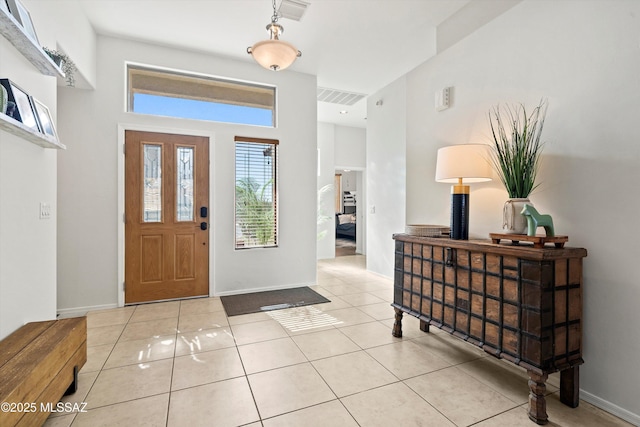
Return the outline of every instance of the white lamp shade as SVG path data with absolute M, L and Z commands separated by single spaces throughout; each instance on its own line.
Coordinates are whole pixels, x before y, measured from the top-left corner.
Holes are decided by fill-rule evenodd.
M 489 161 L 489 146 L 480 144 L 463 144 L 440 148 L 437 153 L 436 177 L 435 178 L 437 182 L 450 183 L 457 183 L 461 177 L 464 183 L 469 183 L 491 181 L 492 171 Z
M 270 69 L 275 71 L 279 70 L 283 70 L 290 66 L 301 53 L 290 43 L 276 39 L 271 39 L 258 42 L 251 47 L 249 52 L 259 64 L 265 68 Z

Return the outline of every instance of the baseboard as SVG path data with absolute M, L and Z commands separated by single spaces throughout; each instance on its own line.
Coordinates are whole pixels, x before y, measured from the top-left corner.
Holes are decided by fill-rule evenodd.
M 370 273 L 385 279 L 392 280 L 393 282 L 394 278 L 395 277 L 390 277 L 381 273 L 375 271 L 367 270 L 366 269 L 367 273 Z
M 264 287 L 249 289 L 244 289 L 240 291 L 232 291 L 216 292 L 215 296 L 218 297 L 232 295 L 244 294 L 249 293 L 269 291 L 285 289 L 290 289 L 294 288 L 307 286 L 312 287 L 317 284 L 313 282 L 309 282 L 311 283 L 306 283 L 289 285 L 269 287 Z
M 107 304 L 91 306 L 80 307 L 60 309 L 57 310 L 57 317 L 59 318 L 79 316 L 84 316 L 87 312 L 91 311 L 118 308 L 118 304 L 115 303 L 111 304 Z
M 636 426 L 640 426 L 640 415 L 631 412 L 612 403 L 592 394 L 581 389 L 580 392 L 580 399 L 614 415 Z

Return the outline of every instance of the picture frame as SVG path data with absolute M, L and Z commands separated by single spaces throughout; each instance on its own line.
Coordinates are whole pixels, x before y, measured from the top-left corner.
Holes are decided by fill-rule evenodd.
M 0 0 L 1 1 L 6 1 L 10 11 L 14 18 L 22 25 L 24 33 L 30 38 L 39 46 L 40 44 L 29 12 L 20 0 Z
M 35 109 L 41 132 L 46 135 L 53 137 L 57 142 L 58 137 L 54 122 L 51 115 L 49 108 L 44 104 L 35 98 L 31 97 L 32 104 Z
M 20 122 L 28 128 L 35 132 L 42 132 L 39 125 L 34 106 L 28 93 L 8 79 L 0 79 L 0 84 L 7 90 L 9 102 L 13 102 L 15 106 L 11 117 Z

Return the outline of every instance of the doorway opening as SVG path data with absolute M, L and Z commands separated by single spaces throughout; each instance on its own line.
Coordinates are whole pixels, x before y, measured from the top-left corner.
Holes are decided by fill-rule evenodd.
M 336 257 L 343 256 L 352 256 L 362 252 L 358 251 L 360 235 L 362 232 L 362 227 L 360 223 L 359 206 L 362 183 L 362 172 L 345 169 L 336 170 L 334 181 L 335 193 L 335 253 Z

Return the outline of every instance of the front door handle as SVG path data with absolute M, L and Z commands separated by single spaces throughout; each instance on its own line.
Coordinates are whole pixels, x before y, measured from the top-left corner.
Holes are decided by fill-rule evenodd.
M 206 206 L 202 206 L 200 209 L 200 215 L 202 218 L 206 218 L 208 215 L 208 208 Z
M 208 226 L 207 222 L 201 222 L 200 225 L 200 229 L 203 230 L 207 230 Z

